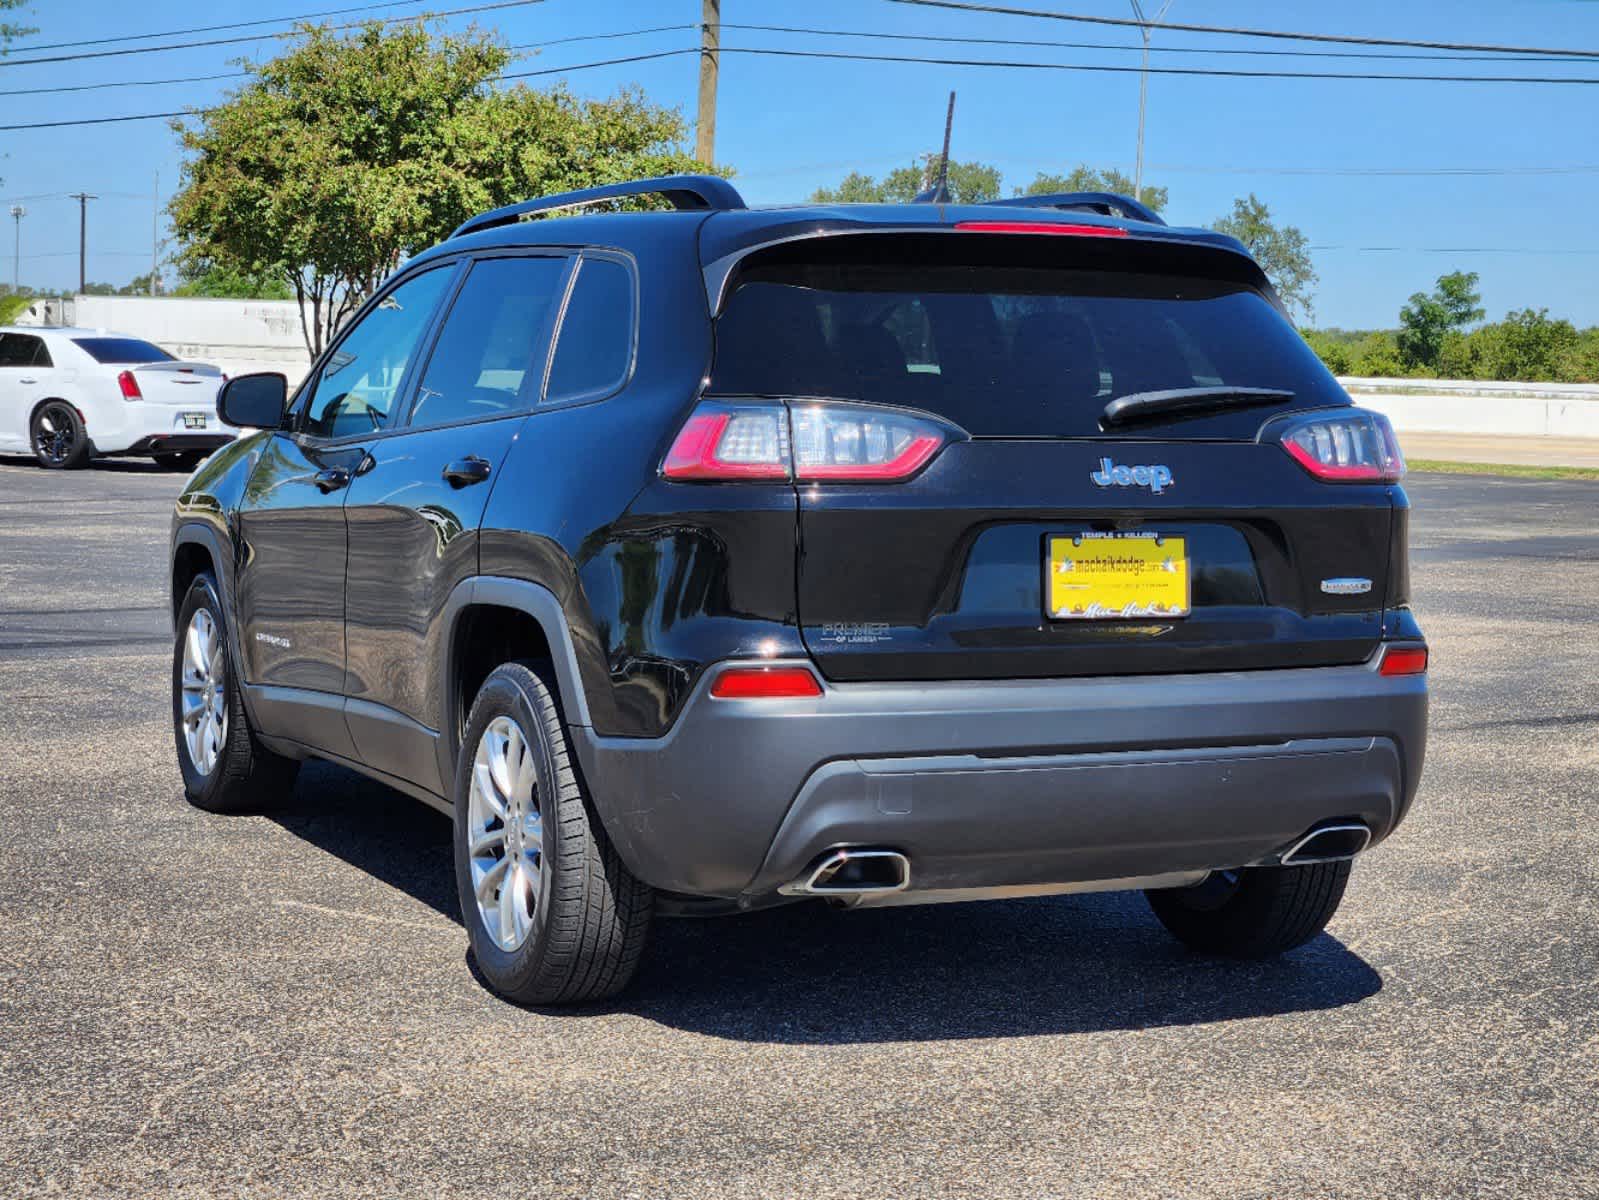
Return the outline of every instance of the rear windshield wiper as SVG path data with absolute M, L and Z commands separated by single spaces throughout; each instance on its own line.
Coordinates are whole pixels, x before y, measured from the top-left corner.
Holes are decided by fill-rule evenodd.
M 1162 416 L 1186 414 L 1218 409 L 1272 404 L 1292 400 L 1295 393 L 1279 389 L 1248 387 L 1215 386 L 1184 388 L 1128 394 L 1112 400 L 1103 410 L 1101 422 L 1104 426 L 1118 425 Z

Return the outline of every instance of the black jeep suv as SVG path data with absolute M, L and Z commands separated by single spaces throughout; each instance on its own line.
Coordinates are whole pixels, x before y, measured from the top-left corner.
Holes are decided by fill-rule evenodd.
M 185 790 L 198 807 L 231 812 L 283 793 L 305 757 L 341 762 L 453 815 L 459 898 L 475 959 L 492 987 L 519 1002 L 560 1003 L 614 995 L 636 969 L 653 912 L 729 913 L 811 896 L 852 907 L 1142 888 L 1160 920 L 1189 945 L 1228 955 L 1273 955 L 1315 936 L 1338 906 L 1354 855 L 1396 828 L 1417 790 L 1425 743 L 1427 649 L 1409 609 L 1403 462 L 1388 422 L 1352 403 L 1297 335 L 1258 266 L 1232 238 L 1174 227 L 1125 197 L 1081 193 L 988 205 L 811 206 L 750 210 L 725 180 L 685 175 L 560 195 L 484 214 L 399 270 L 348 324 L 291 398 L 281 375 L 234 378 L 218 402 L 225 423 L 265 430 L 217 452 L 180 496 L 172 532 L 173 716 Z M 600 201 L 663 197 L 671 211 L 593 212 Z

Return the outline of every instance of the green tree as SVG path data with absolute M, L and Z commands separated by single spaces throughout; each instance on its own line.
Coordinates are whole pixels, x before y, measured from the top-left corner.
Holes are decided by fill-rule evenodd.
M 248 274 L 233 268 L 212 264 L 204 269 L 189 271 L 173 294 L 182 297 L 288 300 L 295 298 L 290 288 L 282 278 L 268 273 Z M 143 284 L 148 289 L 148 278 L 144 277 Z
M 908 203 L 924 190 L 929 181 L 937 178 L 940 154 L 921 155 L 907 166 L 895 169 L 881 180 L 852 171 L 834 188 L 819 188 L 810 196 L 813 203 Z M 953 202 L 963 204 L 981 203 L 999 198 L 1001 181 L 999 169 L 986 164 L 951 159 L 947 179 L 948 189 Z
M 191 274 L 218 267 L 247 279 L 278 278 L 301 303 L 306 345 L 315 356 L 349 313 L 407 256 L 437 242 L 475 212 L 532 196 L 649 175 L 697 169 L 681 148 L 686 126 L 679 112 L 651 105 L 629 90 L 607 100 L 579 100 L 566 91 L 493 86 L 512 54 L 490 34 L 435 35 L 419 21 L 387 26 L 373 22 L 341 36 L 321 27 L 302 27 L 298 43 L 270 62 L 244 64 L 251 78 L 219 107 L 193 113 L 174 124 L 186 154 L 180 189 L 170 207 L 182 268 Z
M 1306 235 L 1295 226 L 1279 226 L 1272 220 L 1268 206 L 1252 192 L 1248 197 L 1235 200 L 1232 213 L 1214 223 L 1211 228 L 1240 240 L 1258 261 L 1288 309 L 1308 317 L 1312 314 L 1311 293 L 1318 279 L 1312 263 Z
M 102 282 L 87 282 L 84 287 L 81 294 L 92 296 L 110 296 L 118 294 L 118 289 L 113 284 Z
M 1014 194 L 1021 196 L 1045 195 L 1062 193 L 1099 191 L 1128 196 L 1134 196 L 1134 182 L 1130 177 L 1115 169 L 1096 170 L 1084 164 L 1076 167 L 1068 174 L 1062 175 L 1039 172 L 1031 183 Z M 1158 214 L 1165 209 L 1168 198 L 1167 188 L 1145 185 L 1137 199 Z
M 38 31 L 32 28 L 5 21 L 0 21 L 0 54 L 8 53 L 11 41 L 28 36 Z M 32 0 L 0 0 L 0 13 L 26 8 Z
M 1451 331 L 1482 320 L 1486 313 L 1480 306 L 1481 296 L 1476 290 L 1479 278 L 1477 273 L 1456 271 L 1439 277 L 1433 294 L 1415 293 L 1400 311 L 1401 328 L 1398 335 L 1398 347 L 1401 359 L 1406 367 L 1413 370 L 1437 370 L 1446 335 Z

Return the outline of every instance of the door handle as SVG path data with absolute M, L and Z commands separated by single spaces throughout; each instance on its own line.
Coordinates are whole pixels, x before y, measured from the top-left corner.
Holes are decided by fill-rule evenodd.
M 449 463 L 442 472 L 444 478 L 454 488 L 461 488 L 482 482 L 488 478 L 491 472 L 491 463 L 473 455 Z
M 19 378 L 18 382 L 22 384 L 35 384 L 39 381 L 34 378 Z
M 350 475 L 348 471 L 341 468 L 330 468 L 318 471 L 312 480 L 324 495 L 347 486 L 350 481 Z

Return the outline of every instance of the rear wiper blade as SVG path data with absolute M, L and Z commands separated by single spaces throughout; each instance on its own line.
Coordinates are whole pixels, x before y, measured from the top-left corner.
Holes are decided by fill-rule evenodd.
M 1112 400 L 1103 410 L 1101 422 L 1105 427 L 1161 416 L 1187 414 L 1224 408 L 1266 405 L 1292 400 L 1295 393 L 1279 389 L 1250 387 L 1216 386 L 1184 388 L 1128 394 Z

